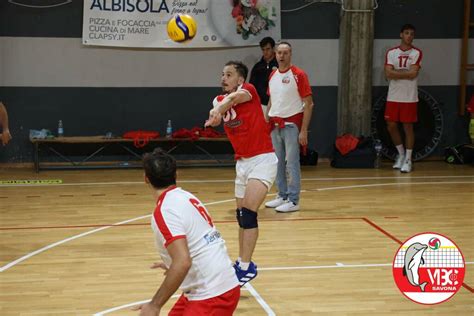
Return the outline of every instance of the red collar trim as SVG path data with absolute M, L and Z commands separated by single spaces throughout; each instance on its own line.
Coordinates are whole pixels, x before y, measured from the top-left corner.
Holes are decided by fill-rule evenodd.
M 398 46 L 398 47 L 401 51 L 405 52 L 409 50 L 413 49 L 413 46 L 411 46 L 408 48 L 404 50 L 401 46 Z
M 161 193 L 157 200 L 157 203 L 159 203 L 165 196 L 168 192 L 172 190 L 177 188 L 177 186 L 176 185 L 172 185 L 170 186 L 165 190 Z
M 278 72 L 281 74 L 287 73 L 289 71 L 293 68 L 293 65 L 291 65 L 288 69 L 282 72 L 282 71 L 279 70 L 281 69 L 278 69 Z

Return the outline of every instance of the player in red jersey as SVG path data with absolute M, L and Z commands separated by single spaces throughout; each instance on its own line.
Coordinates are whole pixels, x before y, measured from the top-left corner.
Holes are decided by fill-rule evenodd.
M 234 267 L 241 286 L 257 276 L 257 266 L 251 261 L 258 237 L 258 228 L 257 211 L 264 200 L 276 177 L 278 160 L 274 152 L 270 135 L 270 129 L 262 111 L 260 99 L 254 86 L 244 82 L 248 72 L 247 67 L 240 61 L 229 61 L 225 66 L 222 73 L 221 82 L 222 88 L 225 95 L 219 96 L 214 100 L 214 108 L 209 112 L 209 117 L 204 126 L 218 126 L 223 120 L 226 133 L 234 149 L 236 162 L 236 169 L 235 192 L 237 206 L 236 215 L 239 226 L 239 257 Z

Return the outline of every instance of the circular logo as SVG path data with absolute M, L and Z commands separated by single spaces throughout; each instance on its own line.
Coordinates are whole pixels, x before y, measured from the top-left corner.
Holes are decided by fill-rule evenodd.
M 447 237 L 436 233 L 421 233 L 410 238 L 399 248 L 394 258 L 392 270 L 395 282 L 402 293 L 411 300 L 417 303 L 429 305 L 441 303 L 451 298 L 462 286 L 465 274 L 465 263 L 463 255 L 457 245 Z

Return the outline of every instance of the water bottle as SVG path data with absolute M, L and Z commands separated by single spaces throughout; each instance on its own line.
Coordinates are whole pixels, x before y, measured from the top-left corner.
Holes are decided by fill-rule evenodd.
M 374 168 L 380 168 L 381 166 L 381 159 L 382 147 L 382 143 L 380 139 L 375 139 L 374 142 L 374 147 L 376 155 L 376 158 L 374 162 Z
M 58 124 L 58 128 L 57 133 L 58 137 L 63 137 L 64 135 L 63 123 L 62 120 L 59 120 Z
M 166 138 L 171 138 L 172 136 L 172 125 L 171 120 L 168 120 L 166 130 Z

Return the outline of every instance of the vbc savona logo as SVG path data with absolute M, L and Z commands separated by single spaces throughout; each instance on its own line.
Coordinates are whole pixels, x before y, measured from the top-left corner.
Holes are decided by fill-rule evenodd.
M 408 298 L 415 302 L 428 305 L 441 303 L 447 300 L 457 293 L 462 286 L 465 274 L 465 263 L 464 258 L 460 250 L 455 243 L 445 236 L 435 233 L 423 233 L 414 236 L 409 239 L 398 249 L 393 262 L 393 275 L 396 283 L 401 292 Z

